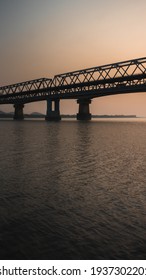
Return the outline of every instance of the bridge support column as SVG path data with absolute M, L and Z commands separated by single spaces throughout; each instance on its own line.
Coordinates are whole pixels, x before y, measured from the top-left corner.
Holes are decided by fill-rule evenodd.
M 77 120 L 91 120 L 91 116 L 89 108 L 89 103 L 90 105 L 91 101 L 90 99 L 78 99 L 77 102 L 79 105 L 79 113 L 77 115 Z
M 14 104 L 15 112 L 14 113 L 14 117 L 12 117 L 16 120 L 23 120 L 24 118 L 23 112 L 24 104 Z
M 47 102 L 47 111 L 45 119 L 48 121 L 59 121 L 61 120 L 60 111 L 60 100 L 58 99 L 52 100 L 48 99 Z M 54 101 L 54 110 L 52 107 L 53 104 L 52 104 Z

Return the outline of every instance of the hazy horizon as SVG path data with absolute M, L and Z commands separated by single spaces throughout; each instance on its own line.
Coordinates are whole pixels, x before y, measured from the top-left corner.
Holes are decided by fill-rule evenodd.
M 146 56 L 146 44 L 145 33 L 146 21 L 145 17 L 146 3 L 144 0 L 135 1 L 137 0 L 122 1 L 108 0 L 110 1 L 100 0 L 77 0 L 72 1 L 62 0 L 54 0 L 56 1 L 46 0 L 7 1 L 0 1 L 0 33 L 1 39 L 0 52 L 1 56 L 0 85 L 1 86 L 42 77 L 51 78 L 57 74 L 122 61 L 138 58 Z M 135 114 L 139 116 L 146 116 L 145 104 L 146 100 L 146 96 L 143 92 L 142 93 L 118 95 L 96 99 L 92 100 L 91 109 L 91 114 Z M 62 114 L 75 114 L 78 110 L 78 106 L 75 100 L 62 100 L 60 108 Z M 29 113 L 36 111 L 46 114 L 46 101 L 26 104 L 23 113 Z M 8 112 L 13 110 L 13 105 L 1 105 L 0 109 Z

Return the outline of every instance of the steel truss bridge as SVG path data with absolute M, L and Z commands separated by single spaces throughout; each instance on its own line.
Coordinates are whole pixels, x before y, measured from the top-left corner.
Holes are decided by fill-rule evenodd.
M 79 104 L 79 112 L 77 116 L 78 119 L 90 119 L 91 115 L 89 112 L 89 105 L 93 98 L 117 94 L 131 93 L 142 92 L 146 92 L 146 57 L 140 58 L 96 67 L 70 72 L 58 75 L 55 75 L 53 79 L 42 78 L 0 87 L 0 104 L 14 104 L 15 110 L 15 118 L 22 118 L 22 109 L 25 103 L 35 102 L 36 101 L 47 100 L 47 114 L 46 119 L 51 120 L 56 119 L 60 119 L 59 104 L 60 99 L 76 99 Z M 52 102 L 55 101 L 55 110 L 52 109 Z

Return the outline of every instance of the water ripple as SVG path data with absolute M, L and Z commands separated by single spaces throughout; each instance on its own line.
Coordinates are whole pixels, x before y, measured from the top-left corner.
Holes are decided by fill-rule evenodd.
M 87 123 L 71 122 L 52 123 L 32 121 L 15 123 L 11 121 L 0 122 L 2 134 L 1 140 L 0 188 L 1 192 L 0 203 L 1 222 L 0 243 L 0 259 L 145 259 L 146 255 L 146 187 L 146 177 L 145 173 L 146 165 L 146 148 L 145 144 L 146 134 L 146 122 L 140 122 L 91 122 Z

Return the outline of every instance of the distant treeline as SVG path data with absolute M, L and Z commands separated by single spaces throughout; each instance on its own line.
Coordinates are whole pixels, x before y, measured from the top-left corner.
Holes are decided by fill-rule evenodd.
M 92 118 L 136 118 L 136 115 L 92 115 Z M 45 115 L 40 113 L 34 113 L 30 114 L 24 114 L 24 118 L 45 118 Z M 7 113 L 0 111 L 0 118 L 13 118 L 14 114 L 15 113 Z M 75 114 L 71 115 L 66 115 L 62 114 L 61 117 L 64 118 L 76 118 L 76 115 Z
M 92 115 L 92 118 L 136 118 L 136 115 Z M 76 118 L 76 115 L 61 115 L 63 119 L 64 118 Z
M 136 115 L 92 115 L 92 118 L 136 118 Z

